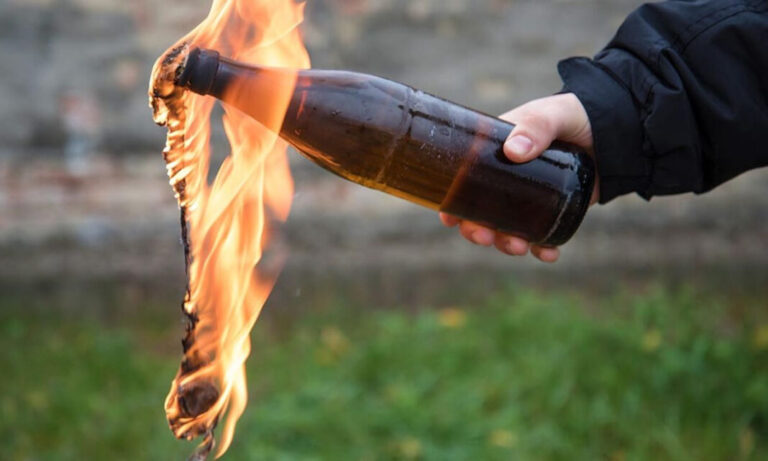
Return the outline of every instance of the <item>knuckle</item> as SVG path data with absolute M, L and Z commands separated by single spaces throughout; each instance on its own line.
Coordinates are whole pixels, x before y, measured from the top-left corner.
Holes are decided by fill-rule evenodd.
M 528 113 L 524 115 L 520 124 L 524 127 L 540 135 L 549 134 L 552 130 L 553 124 L 550 118 L 541 113 L 535 112 L 537 113 Z
M 472 234 L 473 231 L 470 226 L 465 225 L 465 223 L 462 223 L 459 229 L 460 234 L 467 240 L 468 240 L 474 243 L 473 241 Z

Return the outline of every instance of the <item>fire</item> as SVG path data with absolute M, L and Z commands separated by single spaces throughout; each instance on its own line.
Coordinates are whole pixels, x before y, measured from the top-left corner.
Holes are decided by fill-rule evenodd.
M 249 334 L 273 286 L 277 271 L 261 260 L 270 240 L 270 220 L 286 220 L 291 204 L 293 185 L 285 152 L 286 146 L 276 134 L 235 109 L 225 106 L 222 122 L 232 150 L 211 184 L 207 182 L 210 156 L 210 123 L 214 100 L 184 91 L 174 85 L 174 79 L 189 49 L 196 47 L 211 48 L 237 60 L 268 66 L 299 69 L 309 67 L 309 60 L 298 29 L 303 19 L 304 5 L 293 0 L 215 0 L 206 19 L 156 62 L 151 79 L 150 98 L 156 122 L 168 126 L 168 139 L 164 154 L 171 183 L 179 203 L 187 269 L 188 286 L 182 308 L 188 320 L 187 333 L 183 340 L 184 358 L 165 402 L 166 415 L 176 437 L 189 439 L 205 436 L 196 456 L 204 459 L 214 446 L 213 431 L 221 417 L 225 419 L 216 456 L 221 456 L 231 444 L 236 422 L 243 412 L 247 401 L 246 379 L 244 363 L 250 352 Z M 275 120 L 282 120 L 290 97 L 287 92 L 267 108 Z

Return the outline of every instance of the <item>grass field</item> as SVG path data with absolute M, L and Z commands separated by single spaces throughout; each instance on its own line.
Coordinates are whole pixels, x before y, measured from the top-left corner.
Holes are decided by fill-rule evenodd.
M 225 460 L 261 460 L 709 460 L 768 459 L 768 310 L 764 301 L 711 296 L 693 289 L 650 288 L 633 295 L 618 292 L 588 297 L 511 288 L 476 306 L 375 311 L 357 306 L 340 307 L 256 325 L 252 358 L 248 361 L 250 401 Z M 0 414 L 1 460 L 137 460 L 182 459 L 194 449 L 192 444 L 175 440 L 165 425 L 162 403 L 180 358 L 176 345 L 182 328 L 164 316 L 143 315 L 131 320 L 45 313 L 19 303 L 0 309 Z

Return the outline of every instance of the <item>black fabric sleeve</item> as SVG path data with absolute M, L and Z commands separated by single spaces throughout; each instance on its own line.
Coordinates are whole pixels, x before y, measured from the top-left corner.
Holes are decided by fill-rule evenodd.
M 748 170 L 768 165 L 768 0 L 676 0 L 644 5 L 630 15 L 607 47 L 592 59 L 572 58 L 561 62 L 558 67 L 566 91 L 575 93 L 585 107 L 592 125 L 597 166 L 600 178 L 600 202 L 605 203 L 620 195 L 635 191 L 648 200 L 651 196 L 689 192 L 702 193 Z

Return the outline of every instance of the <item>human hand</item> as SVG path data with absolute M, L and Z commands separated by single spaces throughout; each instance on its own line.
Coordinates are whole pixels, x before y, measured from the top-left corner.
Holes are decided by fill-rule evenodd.
M 549 147 L 553 141 L 558 140 L 577 145 L 593 156 L 593 139 L 591 127 L 586 111 L 577 97 L 571 93 L 566 93 L 535 100 L 518 107 L 499 117 L 516 125 L 504 145 L 504 154 L 513 162 L 522 163 L 532 160 L 537 157 Z M 483 246 L 494 246 L 500 251 L 506 254 L 516 256 L 524 256 L 530 251 L 535 257 L 544 262 L 554 262 L 559 258 L 560 252 L 557 248 L 532 245 L 524 239 L 492 230 L 474 222 L 464 220 L 445 213 L 440 213 L 441 222 L 448 227 L 458 226 L 462 236 L 471 242 Z M 590 203 L 595 203 L 598 199 L 598 186 L 597 179 Z

